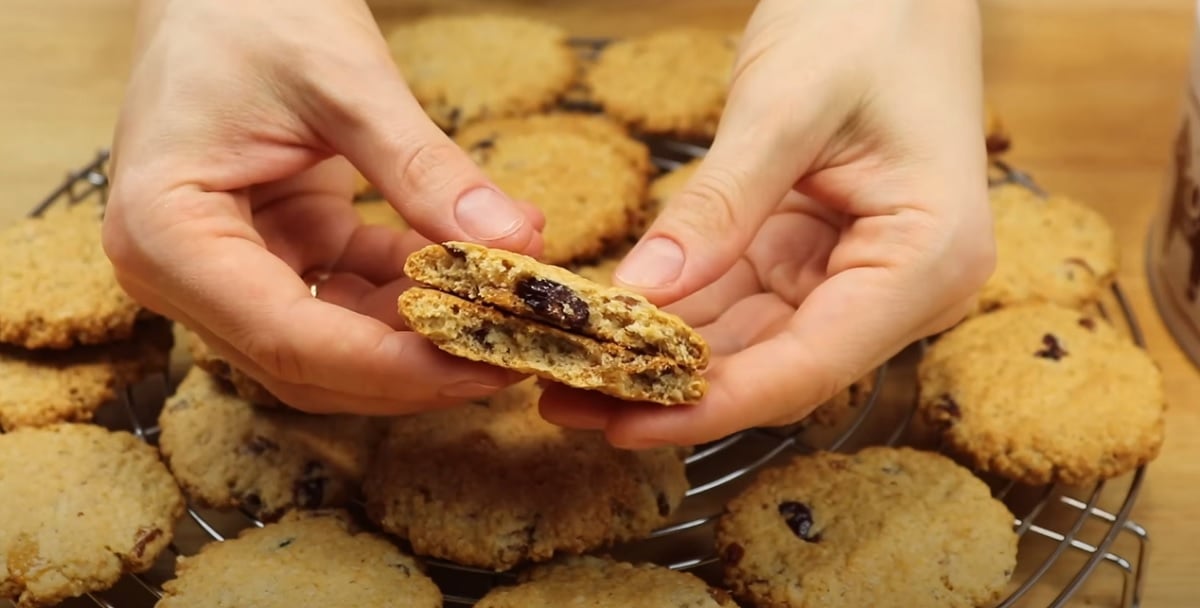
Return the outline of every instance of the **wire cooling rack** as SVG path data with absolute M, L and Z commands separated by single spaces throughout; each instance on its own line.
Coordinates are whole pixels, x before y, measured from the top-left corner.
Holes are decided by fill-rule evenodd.
M 718 573 L 712 540 L 713 526 L 723 504 L 759 470 L 787 457 L 816 450 L 853 451 L 868 445 L 903 444 L 938 450 L 934 432 L 924 427 L 913 406 L 915 363 L 923 346 L 918 343 L 877 371 L 875 387 L 864 403 L 833 426 L 797 425 L 789 428 L 748 430 L 697 448 L 687 461 L 691 489 L 672 522 L 641 541 L 612 549 L 616 557 L 640 561 L 651 561 L 716 581 Z M 1087 583 L 1108 582 L 1116 607 L 1140 607 L 1149 539 L 1146 529 L 1129 519 L 1145 474 L 1144 467 L 1120 479 L 1100 483 L 1090 488 L 1030 487 L 979 474 L 1017 516 L 1013 524 L 1021 537 L 1018 567 L 1006 597 L 997 606 L 1065 606 Z M 218 512 L 190 506 L 169 548 L 149 571 L 126 577 L 113 588 L 64 603 L 64 607 L 151 608 L 161 595 L 161 584 L 172 577 L 175 556 L 194 554 L 204 543 L 224 541 L 247 527 L 264 525 L 245 512 Z M 158 439 L 157 414 L 173 382 L 165 376 L 138 385 L 98 413 L 96 423 L 129 431 L 153 444 Z M 429 572 L 445 592 L 446 606 L 469 606 L 493 586 L 512 581 L 509 575 L 432 560 Z M 104 200 L 107 190 L 106 153 L 68 175 L 67 179 L 31 212 L 36 215 L 53 205 Z M 1121 290 L 1115 286 L 1101 310 L 1139 344 L 1144 344 L 1141 330 Z M 675 142 L 651 142 L 657 166 L 667 170 L 704 153 L 701 147 Z M 1025 174 L 997 163 L 995 178 L 1037 188 Z

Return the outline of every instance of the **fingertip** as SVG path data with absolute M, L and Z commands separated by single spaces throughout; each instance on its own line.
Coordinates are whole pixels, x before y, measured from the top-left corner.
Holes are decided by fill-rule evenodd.
M 680 286 L 680 281 L 686 262 L 683 246 L 676 240 L 667 236 L 656 236 L 640 241 L 625 257 L 614 272 L 613 279 L 616 285 L 641 293 L 657 303 L 669 302 L 687 295 Z
M 582 392 L 557 385 L 550 385 L 545 391 L 539 403 L 539 413 L 546 421 L 561 427 L 583 430 L 601 430 L 605 428 L 613 411 L 608 405 L 589 399 L 590 395 Z

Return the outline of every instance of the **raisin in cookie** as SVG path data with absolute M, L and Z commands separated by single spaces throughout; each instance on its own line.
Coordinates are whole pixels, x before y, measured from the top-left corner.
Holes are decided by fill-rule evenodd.
M 186 331 L 185 336 L 189 354 L 195 366 L 227 382 L 239 397 L 257 406 L 264 407 L 277 407 L 283 404 L 259 382 L 218 355 L 194 332 Z
M 317 512 L 292 512 L 276 523 L 246 529 L 237 538 L 204 546 L 197 555 L 178 558 L 176 577 L 163 585 L 164 593 L 156 608 L 208 608 L 215 607 L 292 608 L 298 606 L 345 606 L 391 608 L 439 608 L 443 605 L 441 592 L 425 572 L 422 564 L 381 537 L 360 530 L 343 511 L 321 511 Z
M 40 217 L 24 219 L 0 231 L 0 330 L 0 342 L 32 349 L 43 348 L 63 349 L 79 345 L 96 344 L 129 338 L 143 309 L 118 286 L 112 267 L 101 246 L 100 235 L 102 207 L 95 203 L 53 206 Z
M 451 130 L 483 118 L 512 116 L 537 112 L 554 104 L 572 85 L 576 78 L 579 59 L 568 43 L 566 33 L 556 26 L 520 17 L 486 14 L 482 15 L 436 15 L 402 25 L 389 33 L 388 40 L 392 53 L 412 92 L 435 122 L 444 129 Z
M 1011 140 L 1009 134 L 1002 121 L 999 115 L 991 105 L 985 105 L 984 114 L 985 118 L 984 127 L 986 149 L 989 156 L 1001 154 L 1008 151 L 1011 146 Z
M 110 587 L 125 573 L 146 571 L 172 539 L 176 522 L 185 509 L 181 493 L 153 447 L 126 432 L 115 432 L 90 424 L 61 424 L 40 428 L 23 428 L 0 436 L 0 539 L 0 597 L 15 600 L 19 608 L 57 605 L 61 600 Z
M 492 147 L 499 138 L 521 133 L 544 132 L 572 133 L 587 138 L 597 145 L 611 147 L 629 162 L 639 174 L 650 174 L 653 169 L 649 149 L 645 144 L 631 137 L 623 125 L 602 114 L 575 112 L 555 112 L 546 114 L 537 114 L 523 117 L 485 120 L 463 128 L 455 134 L 455 142 L 478 158 Z
M 704 340 L 678 317 L 662 311 L 635 293 L 593 283 L 564 269 L 540 263 L 526 256 L 466 243 L 452 242 L 423 248 L 410 256 L 404 269 L 407 275 L 427 287 L 412 288 L 400 296 L 399 309 L 410 327 L 451 354 L 538 375 L 579 388 L 594 389 L 620 398 L 672 404 L 700 398 L 706 386 L 701 373 L 708 361 L 709 351 Z
M 364 482 L 367 512 L 383 529 L 410 542 L 414 552 L 486 569 L 505 570 L 526 562 L 545 562 L 556 553 L 577 554 L 614 543 L 640 538 L 665 523 L 680 503 L 688 487 L 681 451 L 669 447 L 637 452 L 614 449 L 599 432 L 562 429 L 543 420 L 536 411 L 540 389 L 530 378 L 499 393 L 490 399 L 450 409 L 396 418 Z
M 1083 204 L 1062 196 L 1042 197 L 1020 185 L 1004 184 L 989 190 L 994 219 L 997 253 L 996 270 L 982 289 L 976 306 L 977 312 L 985 312 L 1006 306 L 1023 303 L 1048 302 L 1074 308 L 1082 308 L 1096 301 L 1114 279 L 1118 261 L 1118 248 L 1114 230 L 1101 214 Z
M 65 350 L 28 350 L 10 346 L 0 346 L 0 428 L 7 430 L 29 426 L 42 426 L 58 422 L 88 422 L 101 406 L 116 399 L 120 391 L 153 374 L 166 372 L 173 338 L 169 322 L 162 319 L 149 319 L 139 324 L 130 339 L 105 345 L 83 346 Z
M 165 405 L 158 421 L 161 428 L 160 447 L 170 469 L 192 499 L 206 506 L 217 508 L 239 507 L 267 521 L 292 508 L 311 509 L 343 505 L 353 498 L 381 431 L 379 423 L 369 418 L 353 416 L 311 415 L 285 408 L 259 409 L 232 393 L 219 379 L 194 366 Z
M 1161 373 L 1149 356 L 1105 321 L 1092 315 L 1049 304 L 1016 306 L 973 318 L 944 334 L 927 349 L 919 365 L 920 409 L 928 420 L 944 426 L 947 443 L 982 469 L 1029 484 L 1057 482 L 1078 486 L 1122 474 L 1155 458 L 1164 439 L 1164 392 Z
M 609 114 L 640 132 L 694 139 L 707 139 L 714 135 L 724 106 L 735 59 L 737 36 L 725 32 L 686 27 L 679 27 L 615 41 L 606 47 L 585 76 L 593 99 Z
M 594 608 L 737 608 L 726 592 L 712 587 L 694 575 L 651 564 L 632 564 L 594 556 L 566 557 L 554 563 L 534 568 L 515 586 L 495 588 L 476 604 L 476 608 L 557 608 L 563 606 L 584 605 Z
M 824 452 L 797 458 L 785 465 L 763 471 L 728 507 L 717 523 L 717 543 L 727 585 L 752 606 L 776 608 L 836 608 L 937 606 L 941 608 L 976 608 L 997 599 L 1007 583 L 1016 564 L 1018 539 L 1009 510 L 991 496 L 988 486 L 965 469 L 942 455 L 905 448 L 871 447 L 853 455 Z
M 495 136 L 487 147 L 471 149 L 471 154 L 495 184 L 510 197 L 532 203 L 542 211 L 545 218 L 542 259 L 547 263 L 565 265 L 577 260 L 591 259 L 615 242 L 626 239 L 639 221 L 647 175 L 634 167 L 621 152 L 611 146 L 597 145 L 593 137 L 563 130 L 534 130 Z

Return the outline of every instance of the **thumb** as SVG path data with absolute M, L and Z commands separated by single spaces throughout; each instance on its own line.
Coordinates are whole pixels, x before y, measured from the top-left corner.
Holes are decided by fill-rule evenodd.
M 373 85 L 358 87 L 352 98 L 341 101 L 339 123 L 321 131 L 322 137 L 351 162 L 384 196 L 416 231 L 432 241 L 462 240 L 535 255 L 540 252 L 541 240 L 538 228 L 542 223 L 540 212 L 530 206 L 517 204 L 500 191 L 462 149 L 432 122 L 392 67 L 384 77 L 376 78 Z
M 726 273 L 744 252 L 768 216 L 800 177 L 807 163 L 785 144 L 783 130 L 775 128 L 775 122 L 750 107 L 736 105 L 733 94 L 711 148 L 692 177 L 680 191 L 669 199 L 664 209 L 614 273 L 614 279 L 619 285 L 635 290 L 660 305 L 669 304 L 695 292 Z

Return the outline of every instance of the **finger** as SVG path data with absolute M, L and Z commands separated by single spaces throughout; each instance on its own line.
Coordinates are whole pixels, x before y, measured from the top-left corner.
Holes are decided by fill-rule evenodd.
M 364 397 L 417 403 L 441 396 L 453 397 L 474 383 L 497 388 L 508 385 L 511 376 L 503 370 L 450 357 L 416 334 L 395 331 L 385 323 L 312 297 L 308 285 L 283 261 L 266 250 L 254 230 L 241 219 L 235 195 L 186 189 L 169 194 L 163 204 L 130 207 L 114 221 L 137 222 L 139 230 L 123 230 L 140 241 L 119 251 L 132 257 L 118 266 L 134 269 L 175 307 L 229 343 L 233 349 L 262 368 L 265 374 L 282 382 L 315 386 Z
M 741 299 L 761 291 L 761 286 L 752 265 L 744 258 L 738 261 L 727 273 L 708 286 L 664 308 L 668 312 L 678 315 L 694 327 L 706 325 L 713 322 L 730 306 Z
M 356 275 L 374 284 L 388 283 L 404 276 L 403 267 L 409 255 L 432 242 L 412 230 L 398 231 L 389 227 L 370 225 L 360 225 L 350 236 L 340 256 L 330 269 Z
M 726 312 L 712 323 L 697 329 L 705 339 L 714 355 L 727 355 L 740 351 L 757 342 L 787 321 L 795 311 L 793 307 L 773 293 L 760 293 L 741 300 L 729 307 Z
M 621 411 L 610 421 L 607 432 L 614 444 L 625 446 L 661 443 L 693 444 L 713 440 L 740 429 L 797 420 L 916 339 L 912 329 L 923 325 L 902 317 L 933 317 L 942 311 L 933 311 L 919 290 L 898 288 L 901 284 L 883 269 L 863 268 L 839 273 L 814 290 L 782 331 L 731 356 L 716 360 L 706 375 L 711 389 L 700 402 L 688 409 L 637 410 Z M 859 312 L 852 316 L 844 314 L 857 302 L 871 302 L 872 306 L 854 308 Z M 781 370 L 779 362 L 787 362 L 786 370 Z
M 401 278 L 379 286 L 358 275 L 341 272 L 333 272 L 314 289 L 316 298 L 383 322 L 396 331 L 406 329 L 403 319 L 399 314 L 396 302 L 401 293 L 415 284 L 407 278 Z
M 252 361 L 247 360 L 226 342 L 200 326 L 190 326 L 189 329 L 203 340 L 209 349 L 226 359 L 232 365 L 261 384 L 267 391 L 289 407 L 310 413 L 319 414 L 343 413 L 374 416 L 386 416 L 406 414 L 459 405 L 466 399 L 490 396 L 499 390 L 481 389 L 469 397 L 439 397 L 424 401 L 409 401 L 389 399 L 365 398 L 360 395 L 330 390 L 316 386 L 286 382 L 273 378 Z
M 786 106 L 760 93 L 771 88 L 753 66 L 735 77 L 714 143 L 691 179 L 679 192 L 670 198 L 664 209 L 616 271 L 615 280 L 620 285 L 638 291 L 657 304 L 669 304 L 709 284 L 727 272 L 743 254 L 764 221 L 806 171 L 819 150 L 820 135 L 830 129 L 823 122 L 821 98 L 815 96 L 798 107 Z
M 292 177 L 253 187 L 250 194 L 253 226 L 271 252 L 283 260 L 298 273 L 327 268 L 339 257 L 360 220 L 350 205 L 351 193 L 351 169 L 344 159 L 334 156 Z
M 322 87 L 334 98 L 325 103 L 312 105 L 314 128 L 341 154 L 348 158 L 419 233 L 434 241 L 463 240 L 530 254 L 538 220 L 528 207 L 517 204 L 501 192 L 454 142 L 431 121 L 405 85 L 391 62 L 380 61 L 361 68 L 367 73 L 336 75 L 333 82 L 344 80 L 347 86 Z
M 544 392 L 539 404 L 539 413 L 548 422 L 562 427 L 583 430 L 602 430 L 607 426 L 608 421 L 615 411 L 613 404 L 602 399 L 592 399 L 593 394 L 552 383 Z

